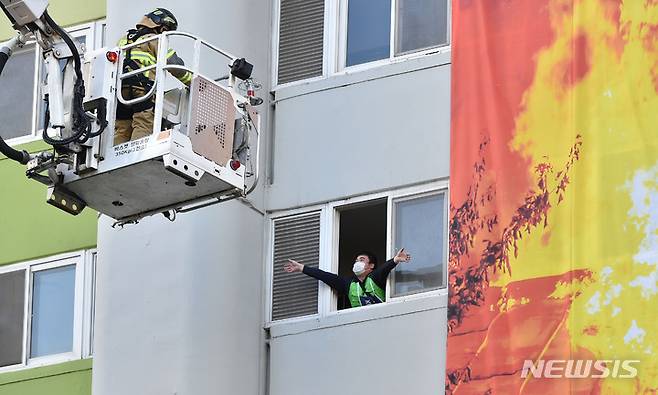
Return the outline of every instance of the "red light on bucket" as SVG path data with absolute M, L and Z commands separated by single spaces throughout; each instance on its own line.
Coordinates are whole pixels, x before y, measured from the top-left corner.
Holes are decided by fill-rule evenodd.
M 118 55 L 116 52 L 112 51 L 108 51 L 106 54 L 106 56 L 107 60 L 115 64 L 118 59 Z
M 230 165 L 231 169 L 235 171 L 239 169 L 241 165 L 240 161 L 236 160 L 231 160 Z

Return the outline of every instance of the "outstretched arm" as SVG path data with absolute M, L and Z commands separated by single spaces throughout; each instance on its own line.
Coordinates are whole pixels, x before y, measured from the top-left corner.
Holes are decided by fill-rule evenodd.
M 395 268 L 398 263 L 403 262 L 407 262 L 411 259 L 411 255 L 406 253 L 402 247 L 398 252 L 393 258 L 387 261 L 372 272 L 371 276 L 373 280 L 379 286 L 383 288 L 386 286 L 386 280 L 391 271 Z
M 284 270 L 289 273 L 300 272 L 317 279 L 325 283 L 340 294 L 346 294 L 348 287 L 346 280 L 333 273 L 328 272 L 312 267 L 306 266 L 296 261 L 289 259 L 284 265 Z

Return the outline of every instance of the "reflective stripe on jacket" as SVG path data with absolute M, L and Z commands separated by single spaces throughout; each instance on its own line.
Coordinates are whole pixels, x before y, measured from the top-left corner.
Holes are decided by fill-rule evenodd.
M 136 62 L 140 68 L 150 66 L 156 64 L 157 60 L 158 44 L 158 40 L 152 40 L 131 48 L 129 51 L 130 59 Z M 191 83 L 192 77 L 192 73 L 182 70 L 169 70 L 170 73 L 175 76 L 178 80 L 187 85 Z M 183 60 L 179 57 L 173 49 L 169 49 L 166 55 L 167 64 L 180 65 L 184 65 Z M 136 42 L 144 41 L 157 35 L 153 33 L 148 33 L 139 37 Z M 150 80 L 154 80 L 155 70 L 149 70 L 143 74 Z M 119 46 L 130 44 L 126 34 L 118 43 Z

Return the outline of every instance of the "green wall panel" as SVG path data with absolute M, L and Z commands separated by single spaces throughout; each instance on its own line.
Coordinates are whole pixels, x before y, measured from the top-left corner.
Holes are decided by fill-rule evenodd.
M 48 9 L 50 14 L 57 23 L 63 26 L 68 26 L 90 21 L 104 18 L 106 14 L 106 0 L 51 0 L 50 5 Z M 14 31 L 9 21 L 4 15 L 0 15 L 0 41 L 4 41 L 14 35 Z
M 3 185 L 0 200 L 0 265 L 46 256 L 69 251 L 92 247 L 96 246 L 97 213 L 87 207 L 79 216 L 73 216 L 45 203 L 46 186 L 25 177 L 25 167 L 5 158 L 0 160 L 0 179 Z
M 0 178 L 3 182 L 2 188 L 3 192 L 0 198 L 0 265 L 51 255 L 58 253 L 96 246 L 96 212 L 87 208 L 80 216 L 74 217 L 45 204 L 45 186 L 24 177 L 25 167 L 8 160 L 0 155 Z M 60 25 L 69 26 L 104 18 L 106 13 L 106 0 L 51 0 L 49 8 L 51 15 Z M 14 35 L 13 29 L 5 15 L 0 15 L 0 42 Z M 43 142 L 37 142 L 18 147 L 32 152 L 48 148 Z
M 45 367 L 32 369 L 0 375 L 0 395 L 91 395 L 92 365 L 92 361 L 88 359 Z

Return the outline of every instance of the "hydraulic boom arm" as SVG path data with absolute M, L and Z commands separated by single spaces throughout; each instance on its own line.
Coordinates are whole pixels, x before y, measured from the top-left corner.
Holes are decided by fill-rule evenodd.
M 44 141 L 54 146 L 59 153 L 78 151 L 77 145 L 94 136 L 91 131 L 91 117 L 84 111 L 83 104 L 85 90 L 81 67 L 81 49 L 63 28 L 54 22 L 47 12 L 48 0 L 0 0 L 0 6 L 19 35 L 0 48 L 0 71 L 16 47 L 21 47 L 31 38 L 42 48 L 47 75 L 45 90 L 46 113 L 43 137 Z M 25 165 L 30 159 L 25 152 L 18 152 L 8 147 L 0 137 L 0 152 Z M 67 92 L 73 92 L 71 97 Z

